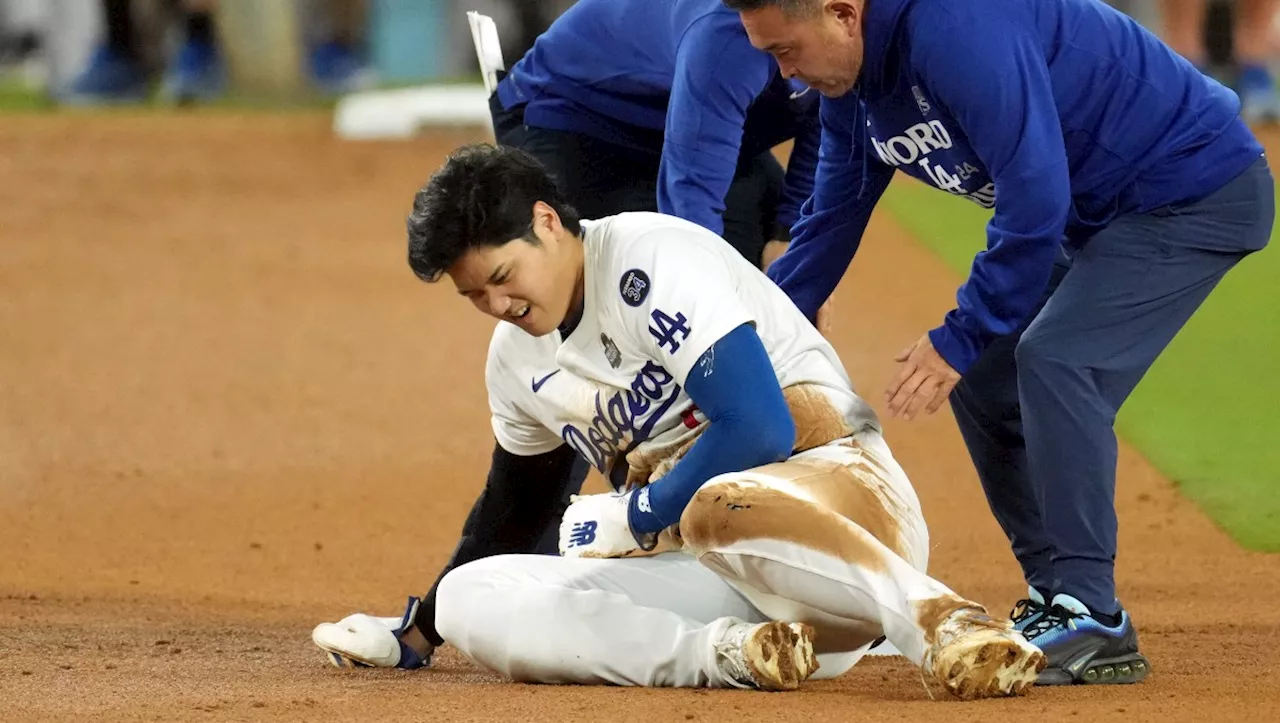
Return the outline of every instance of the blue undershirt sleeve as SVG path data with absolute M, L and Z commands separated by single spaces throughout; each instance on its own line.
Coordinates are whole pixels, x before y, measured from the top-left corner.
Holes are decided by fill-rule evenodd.
M 795 427 L 771 362 L 763 344 L 752 325 L 743 323 L 715 342 L 700 358 L 685 382 L 685 391 L 709 421 L 705 431 L 667 475 L 632 495 L 628 521 L 637 539 L 657 532 L 677 522 L 689 501 L 706 481 L 720 474 L 740 471 L 782 460 L 790 456 L 795 440 Z

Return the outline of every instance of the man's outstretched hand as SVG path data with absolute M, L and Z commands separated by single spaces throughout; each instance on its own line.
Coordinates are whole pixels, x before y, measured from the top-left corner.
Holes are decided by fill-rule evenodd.
M 897 355 L 895 361 L 902 363 L 898 373 L 888 386 L 885 393 L 889 413 L 892 417 L 912 420 L 921 410 L 931 415 L 942 406 L 961 377 L 935 350 L 929 337 L 927 333 Z

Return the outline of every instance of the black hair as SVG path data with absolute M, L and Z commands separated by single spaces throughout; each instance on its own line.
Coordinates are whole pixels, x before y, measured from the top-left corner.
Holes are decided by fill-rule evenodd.
M 538 243 L 532 229 L 532 207 L 539 200 L 555 210 L 565 228 L 576 236 L 582 234 L 578 214 L 567 202 L 551 175 L 533 156 L 519 149 L 482 143 L 462 146 L 449 155 L 445 163 L 415 196 L 412 212 L 407 221 L 409 266 L 421 280 L 434 282 L 469 251 L 477 247 L 500 246 L 517 239 Z
M 740 12 L 758 10 L 768 7 L 778 7 L 789 17 L 810 17 L 821 7 L 821 3 L 816 0 L 721 0 L 727 8 Z

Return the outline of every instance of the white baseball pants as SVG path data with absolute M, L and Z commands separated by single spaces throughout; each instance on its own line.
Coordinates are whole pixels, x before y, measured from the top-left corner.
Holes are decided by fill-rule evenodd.
M 460 566 L 446 576 L 438 589 L 436 623 L 440 635 L 475 663 L 518 681 L 670 687 L 719 687 L 726 686 L 713 647 L 734 621 L 806 622 L 816 629 L 815 647 L 821 665 L 814 678 L 835 677 L 851 668 L 882 633 L 907 658 L 920 665 L 927 647 L 926 637 L 949 612 L 972 605 L 927 575 L 928 535 L 917 497 L 878 431 L 868 430 L 775 464 L 709 479 L 686 509 L 680 523 L 685 550 L 648 557 L 620 559 L 575 559 L 530 555 L 501 555 Z

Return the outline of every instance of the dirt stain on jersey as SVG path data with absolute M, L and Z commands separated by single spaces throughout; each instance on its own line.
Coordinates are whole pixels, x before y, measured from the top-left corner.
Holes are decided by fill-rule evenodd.
M 810 499 L 805 499 L 763 486 L 726 482 L 698 492 L 685 510 L 680 524 L 667 529 L 665 536 L 672 542 L 689 542 L 688 524 L 693 524 L 699 540 L 716 540 L 715 546 L 741 539 L 777 539 L 791 541 L 855 562 L 883 567 L 879 553 L 845 523 L 850 521 L 904 559 L 911 559 L 900 520 L 911 511 L 895 503 L 888 470 L 855 441 L 845 417 L 814 385 L 795 385 L 782 390 L 797 430 L 794 452 L 799 453 L 845 438 L 843 445 L 860 449 L 857 461 L 847 464 L 817 459 L 779 462 L 749 470 L 788 482 Z M 708 426 L 705 422 L 670 443 L 661 446 L 643 445 L 628 454 L 627 488 L 642 487 L 664 477 L 689 450 Z M 708 496 L 725 498 L 708 504 Z M 704 510 L 712 518 L 705 518 L 698 510 Z M 697 541 L 694 547 L 709 549 Z
M 628 467 L 626 482 L 626 489 L 642 487 L 657 481 L 669 473 L 678 461 L 686 454 L 708 425 L 705 421 L 697 427 L 688 430 L 670 442 L 663 444 L 643 444 L 626 454 L 626 463 Z
M 796 428 L 796 440 L 793 448 L 795 452 L 801 452 L 818 447 L 838 439 L 851 436 L 853 432 L 842 413 L 834 406 L 829 398 L 813 385 L 800 384 L 787 387 L 782 391 Z
M 793 453 L 803 452 L 852 435 L 853 431 L 842 414 L 815 385 L 802 384 L 783 388 L 783 394 L 796 428 L 796 441 L 793 447 Z M 642 445 L 626 455 L 628 467 L 627 490 L 655 482 L 665 476 L 688 451 L 709 424 L 704 421 L 667 445 Z

